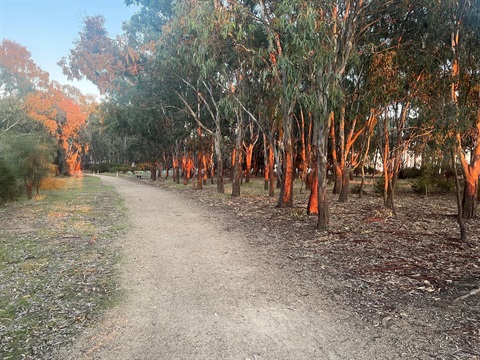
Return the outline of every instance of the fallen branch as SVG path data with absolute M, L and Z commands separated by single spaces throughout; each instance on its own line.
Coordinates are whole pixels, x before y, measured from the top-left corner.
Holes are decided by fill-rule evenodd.
M 460 300 L 463 300 L 471 296 L 473 296 L 480 293 L 480 288 L 479 288 L 471 290 L 469 293 L 456 298 L 452 301 L 455 302 L 456 302 Z

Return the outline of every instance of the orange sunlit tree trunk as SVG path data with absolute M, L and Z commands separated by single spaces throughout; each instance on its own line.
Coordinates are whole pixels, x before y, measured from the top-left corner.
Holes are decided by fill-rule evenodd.
M 256 144 L 258 140 L 259 136 L 258 134 L 254 134 L 254 124 L 252 119 L 248 124 L 247 128 L 249 135 L 249 140 L 248 144 L 244 142 L 243 145 L 245 153 L 245 163 L 246 171 L 245 182 L 250 182 L 251 173 L 252 169 L 252 165 L 253 151 Z

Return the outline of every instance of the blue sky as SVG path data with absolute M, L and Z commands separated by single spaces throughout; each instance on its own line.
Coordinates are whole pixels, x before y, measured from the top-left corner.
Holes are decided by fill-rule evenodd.
M 86 16 L 103 15 L 106 20 L 105 26 L 111 35 L 121 34 L 122 22 L 129 20 L 130 16 L 135 12 L 136 8 L 126 6 L 122 0 L 0 0 L 0 39 L 7 39 L 15 41 L 28 49 L 34 62 L 45 71 L 49 72 L 51 80 L 55 80 L 61 83 L 68 83 L 57 63 L 62 57 L 67 56 L 69 51 L 73 46 L 73 42 L 82 28 L 81 18 Z M 87 81 L 73 83 L 84 92 L 98 94 L 95 87 Z

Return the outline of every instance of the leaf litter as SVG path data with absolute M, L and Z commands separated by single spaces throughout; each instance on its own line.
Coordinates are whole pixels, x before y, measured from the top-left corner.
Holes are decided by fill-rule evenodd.
M 294 197 L 294 208 L 275 208 L 279 189 L 272 199 L 265 194 L 262 179 L 253 179 L 254 185 L 248 187 L 248 193 L 231 198 L 228 184 L 224 195 L 215 194 L 215 185 L 204 186 L 200 192 L 191 185 L 180 187 L 169 180 L 162 179 L 154 183 L 148 180 L 140 180 L 146 184 L 158 186 L 180 193 L 205 206 L 211 218 L 226 222 L 223 226 L 250 234 L 250 245 L 264 248 L 275 265 L 290 270 L 293 281 L 301 282 L 311 289 L 316 289 L 356 314 L 366 326 L 393 333 L 397 346 L 411 349 L 421 359 L 480 359 L 480 232 L 480 219 L 467 220 L 468 240 L 461 243 L 456 218 L 456 203 L 453 195 L 421 197 L 409 192 L 398 193 L 396 200 L 398 216 L 382 206 L 382 197 L 371 191 L 359 200 L 357 195 L 351 195 L 347 203 L 339 203 L 330 190 L 329 199 L 331 210 L 330 227 L 328 231 L 315 230 L 316 217 L 306 215 L 308 192 L 300 193 L 298 180 Z
M 69 189 L 51 191 L 35 201 L 14 203 L 0 208 L 0 331 L 0 359 L 49 359 L 53 349 L 66 345 L 84 328 L 94 323 L 117 297 L 116 284 L 116 265 L 118 257 L 116 239 L 123 234 L 126 222 L 126 215 L 119 197 L 112 191 L 107 191 L 97 179 L 87 177 L 68 179 Z

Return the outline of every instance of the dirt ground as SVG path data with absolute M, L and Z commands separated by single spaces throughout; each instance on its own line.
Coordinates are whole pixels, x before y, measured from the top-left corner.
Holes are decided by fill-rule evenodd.
M 412 196 L 400 196 L 397 219 L 382 209 L 379 198 L 372 195 L 340 204 L 332 200 L 332 226 L 328 232 L 317 232 L 314 227 L 315 218 L 304 215 L 304 198 L 299 198 L 294 209 L 274 208 L 275 199 L 248 195 L 237 198 L 215 196 L 213 188 L 200 191 L 187 187 L 182 190 L 147 186 L 148 180 L 132 181 L 110 177 L 101 177 L 106 185 L 113 185 L 126 201 L 132 226 L 122 243 L 121 288 L 125 294 L 123 302 L 107 313 L 99 326 L 88 330 L 71 348 L 62 350 L 57 358 L 94 359 L 411 359 L 480 359 L 480 294 L 460 298 L 479 287 L 480 274 L 478 221 L 469 222 L 469 242 L 458 242 L 452 199 L 441 197 L 424 199 Z

